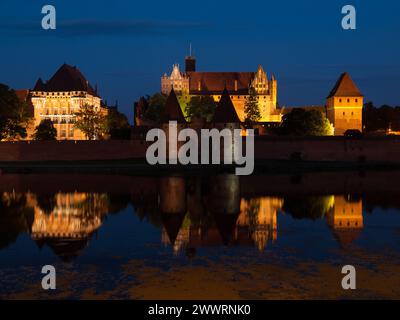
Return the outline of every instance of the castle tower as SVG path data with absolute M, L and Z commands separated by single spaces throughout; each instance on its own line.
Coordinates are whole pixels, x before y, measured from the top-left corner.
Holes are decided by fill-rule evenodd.
M 185 71 L 186 73 L 191 72 L 196 72 L 196 59 L 192 54 L 192 46 L 190 43 L 190 49 L 189 56 L 186 56 L 185 61 Z
M 179 132 L 185 128 L 186 122 L 181 108 L 177 97 L 173 88 L 172 89 L 166 101 L 165 106 L 165 112 L 162 123 L 161 128 L 165 132 L 168 147 L 167 152 L 167 158 L 169 158 L 170 164 L 178 164 L 178 151 L 180 147 L 185 143 L 183 142 L 178 142 Z M 170 141 L 176 141 L 176 143 L 170 143 Z
M 341 245 L 341 246 L 345 247 L 350 244 L 358 237 L 360 232 L 363 228 L 363 211 L 362 200 L 358 199 L 353 199 L 349 196 L 334 196 L 334 205 L 327 215 L 327 221 L 328 225 L 332 228 L 335 236 Z
M 344 134 L 347 130 L 357 130 L 362 131 L 362 119 L 363 97 L 360 91 L 354 83 L 348 73 L 343 73 L 338 80 L 327 98 L 326 109 L 327 107 L 327 116 L 334 127 L 334 131 L 336 136 Z
M 272 75 L 270 83 L 270 86 L 271 98 L 273 106 L 276 108 L 277 104 L 277 81 L 274 75 Z
M 234 238 L 234 232 L 237 219 L 240 213 L 240 181 L 239 177 L 233 174 L 220 174 L 222 175 L 217 175 L 210 178 L 208 187 L 209 191 L 207 199 L 207 207 L 209 211 L 213 216 L 218 230 L 225 245 L 228 245 Z
M 269 85 L 268 76 L 260 64 L 257 71 L 254 76 L 251 86 L 256 90 L 257 94 L 262 95 L 267 95 L 269 89 Z
M 159 206 L 162 218 L 163 227 L 165 232 L 168 236 L 169 244 L 174 245 L 180 230 L 187 210 L 186 197 L 186 182 L 184 177 L 176 176 L 172 176 L 168 177 L 162 177 L 159 181 Z
M 181 72 L 178 64 L 174 64 L 173 67 L 170 77 L 166 73 L 161 79 L 161 90 L 164 95 L 168 95 L 170 93 L 171 89 L 173 89 L 180 94 L 180 93 L 189 91 L 189 77 L 185 74 Z
M 226 87 L 223 92 L 220 100 L 215 110 L 213 121 L 216 127 L 223 127 L 233 129 L 240 128 L 240 121 Z
M 187 122 L 186 121 L 181 108 L 177 97 L 174 89 L 172 88 L 166 101 L 165 106 L 165 115 L 163 121 L 164 123 L 168 123 L 170 121 L 175 121 L 179 124 L 184 124 Z
M 235 158 L 234 139 L 235 129 L 240 129 L 240 121 L 226 87 L 223 92 L 220 100 L 215 110 L 213 120 L 214 128 L 221 130 L 230 130 L 232 140 L 230 145 L 223 140 L 225 142 L 221 146 L 221 150 L 220 156 L 225 158 L 225 154 L 231 153 L 233 159 Z M 210 153 L 210 159 L 213 155 L 211 154 L 212 150 Z M 223 149 L 223 154 L 221 153 Z

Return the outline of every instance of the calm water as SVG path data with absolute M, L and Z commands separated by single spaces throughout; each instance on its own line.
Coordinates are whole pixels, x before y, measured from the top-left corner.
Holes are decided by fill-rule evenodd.
M 231 175 L 184 176 L 180 175 L 143 177 L 110 175 L 0 175 L 0 298 L 13 299 L 223 299 L 305 299 L 400 298 L 400 189 L 399 184 L 400 172 L 344 172 L 340 173 L 314 173 L 299 175 L 261 175 L 241 178 Z M 48 292 L 41 289 L 41 267 L 49 264 L 55 266 L 57 271 L 57 291 Z M 357 272 L 357 290 L 345 291 L 341 289 L 341 267 L 348 264 L 355 265 Z

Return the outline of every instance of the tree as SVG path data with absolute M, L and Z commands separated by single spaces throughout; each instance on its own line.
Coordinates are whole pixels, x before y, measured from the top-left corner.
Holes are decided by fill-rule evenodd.
M 27 103 L 22 101 L 17 97 L 16 92 L 4 84 L 0 84 L 0 140 L 13 140 L 21 138 L 25 138 L 27 136 L 26 129 L 32 117 Z
M 75 128 L 80 130 L 86 135 L 89 140 L 93 140 L 98 139 L 102 136 L 107 132 L 107 120 L 106 116 L 102 115 L 100 111 L 96 109 L 93 105 L 85 104 L 80 110 L 79 112 L 75 113 L 76 119 L 74 126 Z
M 111 139 L 130 139 L 130 136 L 131 128 L 127 118 L 124 114 L 119 112 L 116 108 L 112 108 L 111 110 L 110 108 L 107 117 L 107 127 L 109 135 L 110 135 Z
M 309 219 L 316 220 L 322 218 L 331 210 L 333 205 L 332 200 L 332 196 L 304 196 L 292 195 L 284 198 L 284 203 L 282 209 L 285 212 L 291 215 L 296 219 Z
M 23 233 L 30 232 L 34 218 L 34 210 L 27 205 L 27 198 L 25 194 L 15 192 L 6 192 L 0 194 L 0 250 L 7 247 L 16 241 L 19 235 Z
M 34 136 L 34 140 L 42 140 L 40 141 L 47 140 L 56 140 L 57 135 L 57 131 L 52 122 L 50 119 L 44 119 L 46 120 L 42 120 L 40 124 L 36 127 Z
M 209 96 L 194 96 L 192 97 L 191 97 L 190 101 L 186 107 L 185 110 L 187 117 L 191 119 L 196 117 L 199 118 L 204 119 L 209 122 L 213 118 L 216 106 L 213 98 Z
M 146 111 L 144 113 L 144 119 L 150 121 L 156 121 L 154 122 L 160 123 L 162 120 L 165 112 L 165 108 L 166 98 L 163 94 L 159 93 L 157 93 L 152 96 L 148 98 L 148 107 Z
M 259 108 L 258 99 L 256 91 L 253 87 L 250 87 L 249 91 L 249 95 L 247 99 L 246 100 L 244 109 L 245 117 L 245 122 L 249 124 L 253 124 L 259 121 L 260 121 L 261 117 L 260 109 Z
M 389 129 L 396 131 L 400 131 L 400 107 L 395 107 L 384 105 L 378 108 L 374 106 L 372 102 L 368 102 L 364 104 L 363 113 L 363 126 L 366 132 L 371 132 L 380 130 L 385 131 Z
M 305 110 L 301 108 L 294 108 L 291 112 L 283 116 L 283 120 L 278 132 L 280 134 L 285 135 L 308 136 L 322 136 L 333 135 L 333 127 L 327 118 L 320 111 L 316 110 Z

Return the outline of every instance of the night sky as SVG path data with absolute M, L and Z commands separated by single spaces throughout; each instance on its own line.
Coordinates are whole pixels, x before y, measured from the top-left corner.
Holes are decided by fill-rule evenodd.
M 38 76 L 47 81 L 64 62 L 78 67 L 93 85 L 98 85 L 100 95 L 112 105 L 118 98 L 121 111 L 132 117 L 133 113 L 133 102 L 142 95 L 151 94 L 160 90 L 160 77 L 166 72 L 170 73 L 172 64 L 178 62 L 182 67 L 191 42 L 197 59 L 197 71 L 255 71 L 260 63 L 268 74 L 274 73 L 278 80 L 279 104 L 285 106 L 322 104 L 341 72 L 348 71 L 366 97 L 377 105 L 385 104 L 400 105 L 400 2 L 396 0 L 353 0 L 339 1 L 329 0 L 223 1 L 219 0 L 155 1 L 113 0 L 81 1 L 71 0 L 66 1 L 0 0 L 0 82 L 17 89 L 32 88 Z M 57 10 L 57 31 L 46 31 L 41 28 L 41 9 L 44 4 L 53 4 Z M 357 30 L 344 31 L 341 27 L 341 7 L 351 3 L 357 8 Z

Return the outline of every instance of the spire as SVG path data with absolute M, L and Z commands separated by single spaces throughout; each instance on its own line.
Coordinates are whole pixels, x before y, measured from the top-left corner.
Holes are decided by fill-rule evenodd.
M 166 101 L 165 106 L 165 116 L 164 120 L 165 122 L 172 121 L 176 121 L 179 123 L 186 123 L 184 116 L 177 97 L 173 88 L 172 88 L 170 93 Z
M 220 100 L 214 114 L 214 123 L 240 123 L 240 120 L 237 114 L 230 97 L 228 91 L 225 85 L 225 87 Z

